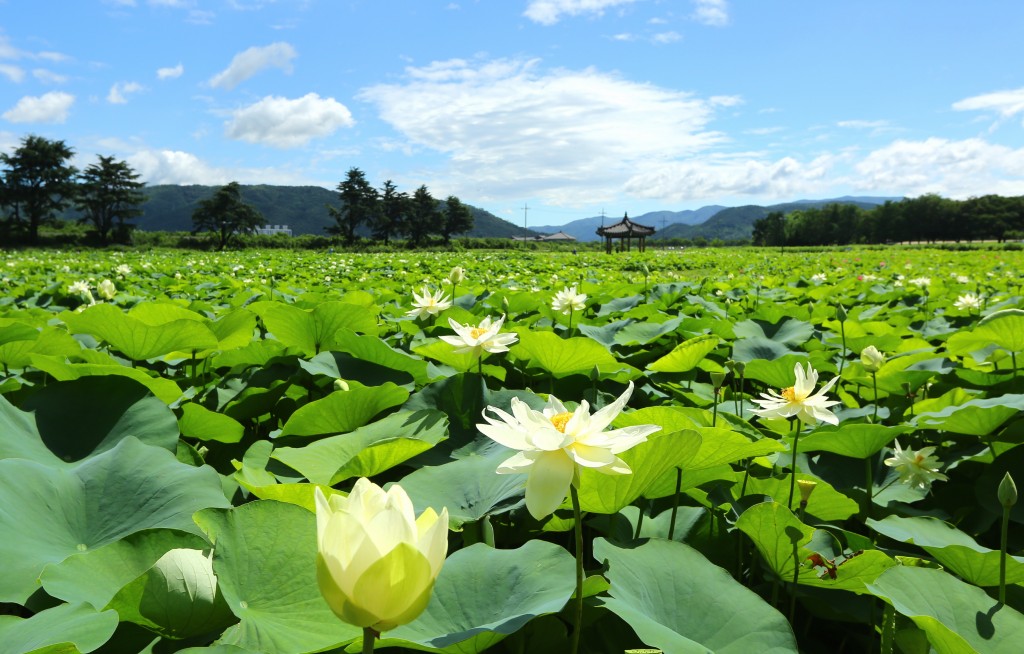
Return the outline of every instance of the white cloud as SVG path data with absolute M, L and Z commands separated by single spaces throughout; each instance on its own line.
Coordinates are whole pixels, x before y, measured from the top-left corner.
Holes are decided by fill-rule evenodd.
M 882 120 L 848 120 L 844 121 L 839 121 L 837 125 L 844 128 L 863 129 L 878 129 L 888 127 L 889 125 L 888 121 Z
M 954 110 L 963 111 L 989 111 L 997 113 L 1004 118 L 1008 118 L 1020 113 L 1024 112 L 1024 88 L 1010 90 L 1005 90 L 971 97 L 958 101 L 952 105 Z
M 501 60 L 484 62 L 475 67 L 460 59 L 407 69 L 409 79 L 403 84 L 383 84 L 364 89 L 358 97 L 376 104 L 382 117 L 415 146 L 447 154 L 451 167 L 447 187 L 463 186 L 461 194 L 481 199 L 519 197 L 524 188 L 552 203 L 565 204 L 602 197 L 618 191 L 621 181 L 647 162 L 666 162 L 686 158 L 724 140 L 721 134 L 706 129 L 715 112 L 713 103 L 682 92 L 627 80 L 593 70 L 537 72 L 538 61 Z
M 354 124 L 351 112 L 342 104 L 331 98 L 322 98 L 313 92 L 300 98 L 290 99 L 280 97 L 268 96 L 253 104 L 233 112 L 233 118 L 227 125 L 227 134 L 230 138 L 253 143 L 261 143 L 280 148 L 288 148 L 306 145 L 312 139 L 328 136 L 341 127 L 348 127 Z
M 278 68 L 289 74 L 292 69 L 291 61 L 296 56 L 296 52 L 292 46 L 285 42 L 278 42 L 262 47 L 252 47 L 234 56 L 229 66 L 209 80 L 209 85 L 216 88 L 232 89 L 243 81 L 250 78 L 266 68 Z
M 934 137 L 919 141 L 898 140 L 887 146 L 871 153 L 855 165 L 856 176 L 852 181 L 858 188 L 890 191 L 911 196 L 932 193 L 959 199 L 983 194 L 1024 195 L 1024 148 L 1015 149 L 976 138 L 955 141 Z
M 180 63 L 173 67 L 161 67 L 156 72 L 158 79 L 162 80 L 178 78 L 184 73 L 184 66 Z
M 15 106 L 2 115 L 4 119 L 16 123 L 64 123 L 75 100 L 75 96 L 68 93 L 55 91 L 46 93 L 41 96 L 26 96 L 21 98 Z
M 178 150 L 160 149 L 142 149 L 129 155 L 124 159 L 140 174 L 140 179 L 150 185 L 161 184 L 179 184 L 220 185 L 235 181 L 246 184 L 310 185 L 309 177 L 300 172 L 271 168 L 229 168 L 212 165 L 192 153 Z
M 563 15 L 575 16 L 582 14 L 591 14 L 602 15 L 605 9 L 635 2 L 637 0 L 531 0 L 524 13 L 526 17 L 535 22 L 545 25 L 552 25 L 558 22 Z
M 68 80 L 68 76 L 56 73 L 47 69 L 37 68 L 32 71 L 33 77 L 34 77 L 41 82 L 49 84 L 62 84 Z
M 666 44 L 680 41 L 683 37 L 677 32 L 673 31 L 669 31 L 656 34 L 652 37 L 652 41 L 659 44 Z
M 12 64 L 6 64 L 0 63 L 0 74 L 6 77 L 13 82 L 19 83 L 24 80 L 25 72 L 22 68 Z
M 107 102 L 114 104 L 123 104 L 127 103 L 127 95 L 141 91 L 145 88 L 140 84 L 136 82 L 118 82 L 113 84 L 107 96 Z
M 693 17 L 696 21 L 706 25 L 715 26 L 726 26 L 729 22 L 729 15 L 726 0 L 694 0 L 694 8 Z

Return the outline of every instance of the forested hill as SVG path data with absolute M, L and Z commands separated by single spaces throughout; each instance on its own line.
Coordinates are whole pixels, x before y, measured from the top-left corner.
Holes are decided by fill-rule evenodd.
M 338 193 L 318 186 L 300 186 L 242 185 L 241 200 L 254 206 L 264 217 L 267 224 L 289 226 L 295 235 L 307 234 L 324 235 L 326 227 L 334 222 L 327 207 L 341 208 Z M 213 195 L 218 187 L 197 185 L 156 185 L 143 188 L 149 200 L 142 206 L 143 214 L 132 221 L 138 228 L 148 231 L 189 231 L 193 228 L 192 214 L 200 201 Z M 466 235 L 474 237 L 495 237 L 504 238 L 536 234 L 481 209 L 467 205 L 473 213 L 475 227 Z M 365 228 L 357 231 L 363 236 L 370 235 Z

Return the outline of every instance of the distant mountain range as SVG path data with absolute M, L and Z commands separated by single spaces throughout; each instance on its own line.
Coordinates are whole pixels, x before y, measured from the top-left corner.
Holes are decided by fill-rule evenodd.
M 327 206 L 341 208 L 338 192 L 316 186 L 242 185 L 241 200 L 254 206 L 265 217 L 267 225 L 288 225 L 294 235 L 312 234 L 326 235 L 325 228 L 334 223 Z M 138 228 L 147 231 L 189 231 L 193 229 L 192 215 L 200 201 L 213 195 L 218 187 L 195 185 L 153 185 L 144 188 L 148 199 L 142 206 L 143 214 L 132 221 Z M 463 236 L 509 238 L 515 236 L 536 236 L 533 230 L 525 230 L 482 209 L 470 206 L 474 219 L 474 228 Z M 362 236 L 369 236 L 369 230 L 365 227 L 356 231 Z
M 868 209 L 888 201 L 899 201 L 898 197 L 845 196 L 839 198 L 819 200 L 803 200 L 766 206 L 752 205 L 733 207 L 710 205 L 695 210 L 650 212 L 629 218 L 635 222 L 653 227 L 658 230 L 651 240 L 702 237 L 706 239 L 741 240 L 751 237 L 753 223 L 775 211 L 788 212 L 835 203 L 853 204 Z M 341 207 L 337 192 L 316 186 L 288 186 L 250 185 L 241 187 L 242 200 L 256 207 L 270 225 L 287 225 L 295 235 L 312 234 L 322 236 L 333 222 L 327 207 Z M 148 199 L 142 207 L 143 215 L 132 221 L 141 229 L 148 231 L 189 231 L 193 228 L 192 214 L 200 201 L 212 195 L 217 190 L 215 186 L 154 185 L 144 189 Z M 483 209 L 469 206 L 474 215 L 474 228 L 463 236 L 503 238 L 531 236 L 564 232 L 583 242 L 600 240 L 595 231 L 603 225 L 611 225 L 622 219 L 617 216 L 596 216 L 575 220 L 563 225 L 540 225 L 524 229 Z M 368 230 L 364 226 L 359 235 L 369 236 Z

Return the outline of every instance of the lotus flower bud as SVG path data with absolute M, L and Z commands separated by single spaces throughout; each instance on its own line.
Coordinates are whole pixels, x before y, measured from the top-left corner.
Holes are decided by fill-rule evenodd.
M 435 582 L 447 553 L 448 513 L 445 507 L 439 515 L 429 507 L 416 519 L 412 503 L 403 489 L 396 483 L 387 491 L 361 477 L 347 497 L 332 495 L 329 500 L 318 487 L 315 491 L 317 526 L 317 579 L 320 590 L 331 609 L 342 620 L 355 626 L 382 632 L 412 621 L 426 608 Z
M 1007 471 L 999 484 L 997 492 L 997 497 L 1000 503 L 1004 508 L 1008 509 L 1014 506 L 1017 501 L 1017 490 L 1013 479 Z
M 113 299 L 117 292 L 115 284 L 109 279 L 105 279 L 98 284 L 97 289 L 98 295 L 103 299 L 108 301 Z
M 448 280 L 451 284 L 456 285 L 461 284 L 465 279 L 465 271 L 463 267 L 459 266 L 454 266 L 449 275 Z
M 334 380 L 333 386 L 335 391 L 346 391 L 350 390 L 349 384 L 343 379 L 339 379 Z
M 885 364 L 885 357 L 874 345 L 870 345 L 861 351 L 861 362 L 866 372 L 873 373 L 877 372 Z
M 840 304 L 837 305 L 836 314 L 837 318 L 840 322 L 844 322 L 847 318 L 847 313 L 844 307 Z
M 799 479 L 797 482 L 800 494 L 800 505 L 805 507 L 812 493 L 817 486 L 817 482 L 805 479 Z

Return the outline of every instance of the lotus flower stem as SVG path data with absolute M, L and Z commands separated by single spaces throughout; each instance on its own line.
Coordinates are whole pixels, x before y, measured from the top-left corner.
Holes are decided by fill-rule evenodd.
M 1010 474 L 1006 472 L 997 489 L 997 497 L 1002 507 L 1002 512 L 1000 546 L 999 598 L 1000 604 L 1006 605 L 1006 563 L 1008 539 L 1008 531 L 1010 512 L 1018 499 L 1016 486 Z
M 672 506 L 670 526 L 668 534 L 668 539 L 671 540 L 673 539 L 679 502 L 680 493 L 681 489 L 682 473 L 681 467 L 676 467 L 676 483 Z
M 872 371 L 873 393 L 873 412 L 872 423 L 875 424 L 878 422 L 877 416 L 878 414 L 878 406 L 877 383 L 876 372 Z
M 794 420 L 794 434 L 793 449 L 791 465 L 791 478 L 790 489 L 787 508 L 792 509 L 792 503 L 795 491 L 796 479 L 796 468 L 797 462 L 798 444 L 801 428 L 801 420 Z
M 866 502 L 864 512 L 865 519 L 870 518 L 871 509 L 873 504 L 873 475 L 874 471 L 873 460 L 873 456 L 869 456 L 865 460 L 866 490 Z
M 575 616 L 573 633 L 572 633 L 570 653 L 577 654 L 579 650 L 579 645 L 582 627 L 583 613 L 583 585 L 584 581 L 583 550 L 582 515 L 576 486 L 570 485 L 570 493 L 574 514 L 574 519 L 576 566 Z
M 640 539 L 640 536 L 644 518 L 645 503 L 642 497 L 638 499 L 638 517 L 637 522 L 634 533 L 634 540 Z
M 800 569 L 799 550 L 798 541 L 794 539 L 793 546 L 794 571 L 790 596 L 789 617 L 789 621 L 791 625 L 794 623 L 795 614 L 798 583 Z
M 377 635 L 377 632 L 370 627 L 363 627 L 363 639 L 362 654 L 371 654 L 374 649 L 374 642 Z

